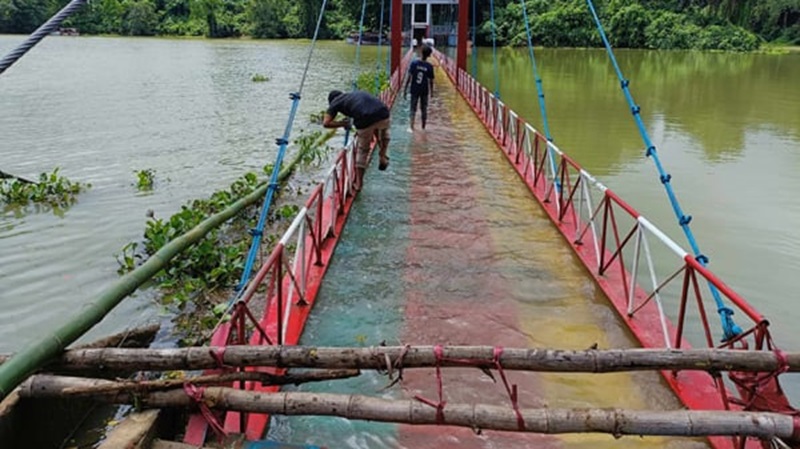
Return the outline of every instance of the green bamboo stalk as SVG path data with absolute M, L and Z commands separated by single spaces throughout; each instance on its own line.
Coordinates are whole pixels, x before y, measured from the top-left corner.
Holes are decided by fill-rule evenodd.
M 174 257 L 186 248 L 202 239 L 208 232 L 224 223 L 250 204 L 254 203 L 263 197 L 268 187 L 267 182 L 253 192 L 239 200 L 223 211 L 208 218 L 186 233 L 170 242 L 160 249 L 139 267 L 124 276 L 115 283 L 101 292 L 74 317 L 66 324 L 16 353 L 5 363 L 0 366 L 0 400 L 4 399 L 19 384 L 103 319 L 107 314 L 125 298 L 160 271 Z M 293 171 L 303 154 L 301 151 L 279 174 L 279 182 L 283 182 Z M 322 135 L 313 148 L 331 138 L 335 131 L 331 131 Z

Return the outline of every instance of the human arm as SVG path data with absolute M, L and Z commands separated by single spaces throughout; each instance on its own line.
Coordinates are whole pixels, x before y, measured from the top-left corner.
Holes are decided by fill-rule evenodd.
M 323 119 L 322 126 L 325 128 L 329 128 L 350 127 L 350 120 L 346 118 L 347 119 L 341 120 L 334 120 L 334 117 L 328 112 L 326 112 Z
M 406 77 L 406 80 L 404 85 L 403 92 L 404 98 L 406 98 L 408 94 L 409 86 L 411 81 L 411 77 L 412 77 L 411 73 L 409 72 Z
M 429 83 L 429 94 L 432 99 L 434 92 L 434 73 L 435 71 L 432 65 L 430 68 L 430 76 L 428 81 Z

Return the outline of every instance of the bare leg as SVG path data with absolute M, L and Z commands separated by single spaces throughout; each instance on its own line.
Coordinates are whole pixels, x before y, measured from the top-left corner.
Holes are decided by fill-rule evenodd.
M 356 179 L 354 184 L 354 188 L 355 192 L 359 192 L 361 189 L 363 185 L 363 181 L 365 169 L 358 167 L 360 168 L 356 168 Z

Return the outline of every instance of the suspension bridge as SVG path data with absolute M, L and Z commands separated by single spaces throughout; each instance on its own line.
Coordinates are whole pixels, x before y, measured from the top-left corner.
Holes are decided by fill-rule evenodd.
M 600 407 L 647 408 L 648 396 L 665 385 L 688 411 L 752 412 L 740 422 L 704 427 L 700 418 L 669 427 L 673 415 L 659 415 L 646 424 L 634 412 L 605 426 L 600 418 L 586 418 L 587 426 L 575 432 L 606 432 L 614 434 L 705 435 L 713 448 L 792 447 L 800 433 L 800 424 L 777 379 L 794 367 L 771 337 L 768 320 L 707 267 L 709 263 L 691 229 L 692 217 L 684 212 L 641 116 L 629 82 L 618 63 L 591 0 L 587 0 L 587 13 L 592 15 L 643 143 L 643 156 L 652 160 L 689 248 L 675 241 L 559 148 L 547 122 L 546 87 L 538 74 L 525 3 L 521 1 L 533 78 L 543 121 L 541 131 L 511 109 L 500 99 L 496 44 L 492 46 L 494 87 L 482 86 L 468 70 L 467 38 L 475 33 L 468 0 L 413 3 L 458 5 L 457 40 L 454 58 L 436 50 L 436 88 L 427 132 L 406 133 L 407 105 L 398 95 L 414 51 L 403 52 L 403 0 L 391 0 L 389 64 L 392 76 L 380 99 L 393 107 L 389 171 L 369 170 L 364 189 L 354 192 L 354 149 L 347 131 L 342 151 L 266 260 L 256 266 L 266 217 L 278 186 L 277 179 L 313 57 L 315 33 L 298 88 L 290 93 L 289 117 L 283 135 L 276 139 L 278 153 L 242 277 L 228 304 L 231 320 L 220 324 L 209 343 L 216 365 L 206 375 L 236 372 L 284 375 L 285 365 L 230 367 L 226 358 L 226 346 L 281 347 L 309 344 L 346 346 L 354 334 L 406 345 L 431 344 L 433 372 L 407 370 L 400 382 L 406 394 L 431 413 L 430 420 L 407 424 L 455 424 L 457 407 L 447 402 L 485 402 L 506 408 L 518 433 L 492 433 L 487 438 L 468 428 L 444 435 L 438 427 L 401 424 L 382 437 L 406 447 L 493 447 L 501 443 L 561 447 L 579 441 L 542 435 L 559 428 L 558 418 L 543 430 L 525 409 L 563 403 L 579 408 Z M 770 368 L 740 369 L 735 366 L 655 369 L 660 375 L 641 380 L 628 376 L 571 378 L 504 371 L 503 348 L 605 348 L 619 344 L 681 352 L 695 347 L 769 356 Z M 208 391 L 186 382 L 184 392 L 199 408 L 182 433 L 184 443 L 198 448 L 217 436 L 244 435 L 250 447 L 265 447 L 270 414 L 291 414 L 284 402 L 281 412 L 243 408 L 226 412 L 210 411 Z M 0 367 L 0 393 L 4 396 L 98 321 L 141 282 L 128 278 L 122 292 L 108 292 L 80 322 L 56 333 L 58 341 L 45 340 L 21 351 Z M 0 74 L 83 3 L 75 0 L 0 63 Z M 494 348 L 490 362 L 448 357 L 447 348 L 437 345 L 482 345 Z M 634 341 L 609 336 L 597 316 L 611 309 Z M 277 384 L 242 379 L 229 385 L 243 392 L 271 394 L 280 390 Z M 502 385 L 488 387 L 475 366 L 496 371 Z M 424 34 L 431 26 L 429 4 L 425 19 L 411 23 Z M 297 432 L 324 433 L 318 426 L 296 422 Z M 355 394 L 377 384 L 373 376 L 352 387 Z M 402 369 L 403 353 L 387 360 L 386 369 Z M 352 86 L 360 67 L 360 45 L 356 50 Z M 327 9 L 323 0 L 316 30 Z M 366 4 L 362 2 L 361 35 Z M 381 420 L 377 411 L 366 419 Z M 306 329 L 309 317 L 319 317 Z

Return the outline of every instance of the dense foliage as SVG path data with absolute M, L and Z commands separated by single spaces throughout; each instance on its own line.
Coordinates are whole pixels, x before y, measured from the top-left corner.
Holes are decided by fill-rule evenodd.
M 747 50 L 755 48 L 763 41 L 800 45 L 800 0 L 596 0 L 596 6 L 614 45 L 620 47 L 654 48 Z M 169 35 L 220 37 L 250 36 L 260 38 L 291 38 L 310 37 L 315 27 L 321 0 L 92 0 L 80 13 L 66 22 L 65 27 L 74 27 L 84 34 Z M 599 46 L 600 41 L 584 0 L 525 0 L 533 39 L 538 46 Z M 65 4 L 68 0 L 0 0 L 0 33 L 29 33 Z M 500 45 L 524 45 L 527 40 L 520 1 L 515 0 L 495 0 L 496 37 Z M 338 39 L 357 29 L 361 11 L 361 1 L 331 0 L 324 16 L 320 37 Z M 388 0 L 367 0 L 365 28 L 376 32 L 380 19 L 381 2 L 384 1 L 384 24 L 389 24 Z M 478 43 L 484 45 L 491 41 L 489 2 L 481 1 L 477 11 Z M 453 10 L 439 10 L 436 20 L 449 20 L 454 17 Z
M 196 310 L 195 316 L 180 322 L 178 327 L 189 334 L 199 335 L 213 327 L 225 311 L 225 304 L 230 288 L 238 284 L 251 241 L 246 225 L 255 223 L 261 205 L 257 204 L 241 210 L 238 217 L 211 231 L 200 240 L 177 256 L 162 270 L 153 277 L 153 283 L 161 291 L 161 300 L 166 306 L 180 310 L 189 307 Z M 151 215 L 147 222 L 142 240 L 131 242 L 124 246 L 117 258 L 120 275 L 135 269 L 169 242 L 186 233 L 211 216 L 220 212 L 258 188 L 272 174 L 272 165 L 264 167 L 261 180 L 256 173 L 247 173 L 233 182 L 228 189 L 216 191 L 209 198 L 192 200 L 171 216 L 163 219 Z M 325 144 L 335 133 L 317 130 L 310 132 L 301 132 L 295 140 L 298 163 L 304 166 L 318 163 L 326 158 L 332 148 Z M 270 210 L 267 221 L 268 229 L 276 232 L 264 232 L 262 243 L 267 254 L 280 235 L 279 231 L 291 221 L 300 209 L 296 204 L 287 203 Z
M 616 47 L 663 49 L 713 49 L 743 51 L 756 49 L 762 41 L 775 41 L 787 44 L 800 44 L 800 0 L 608 0 L 600 3 L 598 10 L 611 42 Z M 526 0 L 526 8 L 530 21 L 530 30 L 534 42 L 546 46 L 594 47 L 602 44 L 584 0 Z M 511 1 L 496 12 L 496 38 L 501 45 L 524 45 L 527 41 L 521 3 Z M 478 44 L 490 42 L 492 29 L 490 22 L 486 21 L 478 28 Z

